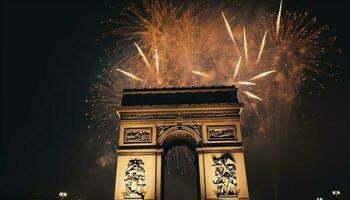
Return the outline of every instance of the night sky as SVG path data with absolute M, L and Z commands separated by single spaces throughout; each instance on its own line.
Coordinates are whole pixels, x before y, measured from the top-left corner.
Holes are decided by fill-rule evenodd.
M 103 66 L 99 62 L 109 44 L 97 43 L 96 39 L 105 29 L 100 25 L 99 21 L 116 15 L 108 8 L 111 4 L 118 8 L 121 4 L 118 0 L 80 1 L 55 0 L 47 1 L 6 0 L 2 2 L 1 49 L 1 92 L 2 98 L 1 119 L 0 183 L 1 199 L 55 199 L 60 191 L 67 191 L 71 199 L 103 200 L 113 198 L 114 189 L 115 167 L 113 162 L 103 166 L 98 163 L 98 159 L 111 152 L 112 148 L 96 138 L 100 130 L 87 128 L 89 122 L 84 115 L 89 109 L 84 100 L 90 96 L 89 90 Z M 292 114 L 294 123 L 281 145 L 281 168 L 278 199 L 314 199 L 318 196 L 328 197 L 333 189 L 337 189 L 348 196 L 342 199 L 350 199 L 350 122 L 349 118 L 350 108 L 350 63 L 348 54 L 350 42 L 349 23 L 349 6 L 345 1 L 337 0 L 329 1 L 285 0 L 285 8 L 295 10 L 309 10 L 321 24 L 329 24 L 334 34 L 338 36 L 337 46 L 345 53 L 328 58 L 342 67 L 333 71 L 339 79 L 338 83 L 323 77 L 328 89 L 321 95 L 303 95 L 300 103 L 293 107 Z M 250 145 L 246 149 L 246 161 L 250 191 L 252 200 L 270 200 L 274 195 L 269 168 L 263 148 L 255 148 Z M 257 1 L 251 4 L 271 4 L 271 2 Z M 277 0 L 273 5 L 279 5 Z

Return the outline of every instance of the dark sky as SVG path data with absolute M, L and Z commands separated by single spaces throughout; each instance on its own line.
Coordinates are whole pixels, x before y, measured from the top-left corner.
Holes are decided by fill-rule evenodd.
M 89 110 L 84 101 L 89 95 L 89 88 L 102 67 L 99 61 L 106 46 L 94 41 L 103 30 L 98 22 L 111 16 L 110 4 L 118 7 L 120 1 L 103 0 L 97 1 L 70 1 L 60 0 L 43 1 L 9 0 L 2 3 L 1 48 L 1 85 L 2 105 L 0 167 L 0 186 L 2 199 L 24 199 L 28 197 L 55 198 L 59 191 L 67 191 L 71 197 L 95 200 L 112 199 L 114 187 L 114 164 L 101 167 L 96 164 L 96 159 L 111 149 L 97 140 L 98 130 L 87 130 L 88 123 L 83 114 Z M 296 123 L 290 135 L 286 136 L 283 144 L 279 193 L 279 199 L 314 199 L 319 195 L 326 197 L 332 189 L 338 189 L 348 194 L 346 199 L 350 199 L 350 122 L 349 118 L 350 108 L 350 76 L 349 45 L 348 6 L 344 0 L 323 1 L 290 0 L 285 2 L 287 8 L 298 10 L 310 10 L 322 24 L 330 24 L 333 33 L 338 36 L 337 44 L 345 53 L 331 58 L 342 67 L 334 72 L 339 78 L 338 82 L 327 80 L 327 89 L 322 96 L 304 96 L 302 102 L 292 110 Z M 246 156 L 250 191 L 253 200 L 269 200 L 273 194 L 271 185 L 267 175 L 270 171 L 262 149 L 248 147 Z

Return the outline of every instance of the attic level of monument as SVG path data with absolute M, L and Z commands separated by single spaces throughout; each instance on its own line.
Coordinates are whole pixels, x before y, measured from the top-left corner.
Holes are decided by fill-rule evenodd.
M 210 87 L 201 87 L 179 88 L 164 88 L 142 89 L 125 89 L 122 94 L 123 96 L 121 106 L 154 106 L 177 105 L 216 104 L 239 104 L 237 97 L 237 88 L 234 86 L 214 86 Z

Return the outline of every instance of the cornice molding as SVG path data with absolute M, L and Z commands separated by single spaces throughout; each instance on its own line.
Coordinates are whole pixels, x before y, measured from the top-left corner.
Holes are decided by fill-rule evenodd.
M 178 105 L 156 106 L 118 106 L 116 110 L 118 114 L 131 112 L 136 113 L 134 112 L 143 113 L 154 113 L 167 112 L 171 113 L 186 112 L 200 112 L 221 111 L 229 111 L 227 110 L 239 111 L 243 108 L 243 104 L 198 104 L 194 105 Z

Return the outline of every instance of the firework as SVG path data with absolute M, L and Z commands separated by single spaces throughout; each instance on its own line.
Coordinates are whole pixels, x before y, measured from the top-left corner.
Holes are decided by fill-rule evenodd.
M 321 57 L 331 50 L 335 38 L 324 37 L 323 33 L 328 30 L 328 26 L 318 27 L 315 20 L 306 13 L 301 14 L 283 11 L 281 0 L 277 14 L 263 13 L 256 16 L 262 16 L 253 19 L 252 15 L 247 16 L 239 12 L 239 8 L 230 4 L 222 4 L 214 3 L 215 7 L 206 1 L 191 3 L 176 2 L 169 0 L 161 1 L 149 0 L 142 6 L 130 6 L 124 10 L 120 18 L 103 21 L 116 25 L 116 29 L 102 35 L 103 37 L 115 36 L 119 38 L 115 45 L 108 52 L 104 60 L 107 66 L 105 70 L 98 76 L 100 81 L 91 88 L 94 95 L 90 101 L 93 110 L 87 114 L 92 119 L 93 125 L 108 128 L 114 131 L 118 126 L 118 115 L 115 114 L 116 106 L 120 104 L 121 97 L 120 92 L 126 88 L 167 87 L 199 86 L 206 85 L 229 85 L 236 84 L 239 88 L 239 98 L 245 105 L 242 115 L 243 125 L 253 115 L 262 120 L 254 126 L 266 133 L 274 111 L 278 105 L 284 108 L 289 108 L 295 97 L 302 82 L 309 79 L 313 79 L 323 73 L 322 65 L 328 67 L 328 63 L 324 62 Z M 323 84 L 317 83 L 323 88 Z

